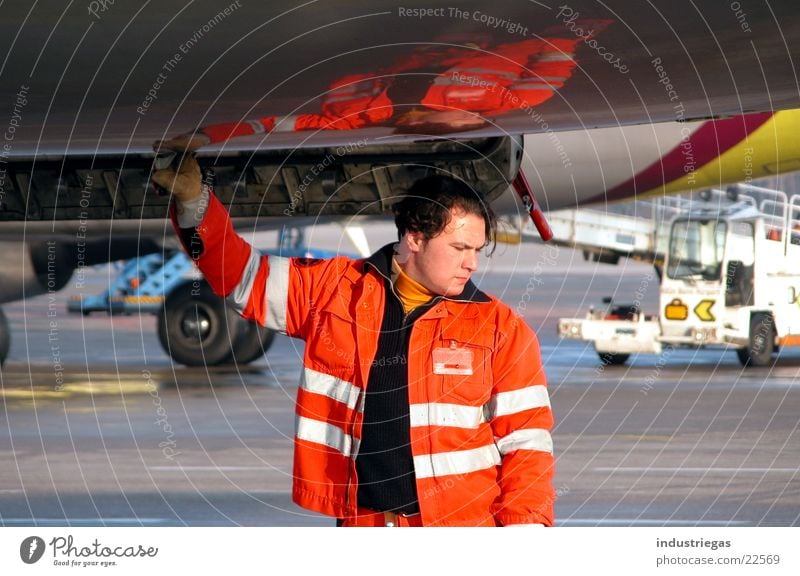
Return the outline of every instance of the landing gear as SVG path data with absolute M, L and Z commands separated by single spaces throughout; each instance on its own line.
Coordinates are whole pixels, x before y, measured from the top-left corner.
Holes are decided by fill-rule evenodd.
M 0 368 L 5 361 L 9 351 L 10 345 L 10 328 L 6 316 L 0 307 Z
M 238 338 L 235 342 L 228 357 L 223 362 L 229 364 L 243 365 L 248 364 L 262 357 L 270 347 L 274 338 L 274 332 L 253 322 L 239 318 L 239 321 L 242 326 L 241 332 Z
M 189 366 L 215 366 L 229 363 L 246 364 L 255 360 L 265 353 L 272 343 L 273 332 L 243 319 L 225 305 L 225 301 L 214 293 L 206 282 L 187 282 L 173 289 L 165 301 L 158 318 L 158 337 L 165 352 L 177 362 Z
M 222 363 L 231 351 L 231 341 L 238 333 L 238 318 L 233 311 L 227 310 L 223 299 L 215 295 L 208 284 L 188 282 L 175 288 L 166 299 L 158 320 L 158 337 L 163 348 L 175 361 L 188 366 L 213 366 Z

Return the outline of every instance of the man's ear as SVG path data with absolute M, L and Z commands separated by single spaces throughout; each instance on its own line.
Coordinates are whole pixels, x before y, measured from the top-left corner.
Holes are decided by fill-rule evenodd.
M 415 253 L 419 252 L 424 241 L 424 235 L 420 232 L 406 232 L 403 238 L 402 242 L 407 248 L 411 253 Z

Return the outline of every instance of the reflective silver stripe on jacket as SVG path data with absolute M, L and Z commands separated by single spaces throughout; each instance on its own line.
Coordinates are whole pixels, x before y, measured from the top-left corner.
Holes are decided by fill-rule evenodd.
M 536 58 L 538 62 L 558 61 L 566 61 L 573 60 L 574 54 L 569 54 L 561 52 L 550 52 Z
M 287 115 L 285 116 L 276 118 L 275 125 L 271 132 L 293 132 L 295 128 L 297 117 L 296 115 Z
M 414 457 L 414 468 L 417 479 L 462 474 L 487 469 L 500 464 L 501 459 L 496 446 L 493 444 L 469 450 L 445 452 L 418 456 Z
M 266 326 L 271 329 L 284 333 L 286 332 L 286 318 L 288 294 L 290 259 L 281 257 L 271 256 L 268 258 L 269 266 L 269 273 L 266 284 Z
M 555 85 L 542 82 L 527 82 L 525 83 L 520 83 L 509 86 L 509 90 L 548 90 L 552 91 L 556 89 Z
M 258 250 L 251 247 L 250 255 L 241 278 L 239 282 L 232 292 L 227 297 L 228 302 L 236 311 L 240 313 L 246 308 L 261 261 L 261 255 Z
M 553 450 L 553 444 L 551 435 L 547 430 L 541 429 L 520 429 L 502 438 L 497 438 L 495 441 L 502 456 L 519 449 L 546 452 L 552 454 Z
M 547 388 L 543 385 L 536 385 L 512 391 L 499 393 L 493 396 L 489 403 L 489 417 L 493 418 L 512 414 L 535 408 L 550 407 L 550 401 Z
M 486 75 L 511 79 L 519 78 L 519 73 L 508 71 L 503 71 L 486 68 L 464 68 L 452 71 L 468 75 L 472 74 L 481 75 Z
M 315 394 L 323 395 L 344 404 L 351 410 L 355 409 L 359 401 L 360 393 L 360 389 L 354 385 L 346 381 L 330 375 L 315 371 L 309 368 L 305 368 L 301 374 L 300 386 L 302 389 Z
M 383 89 L 379 85 L 374 87 L 364 87 L 357 90 L 338 90 L 333 91 L 324 99 L 327 104 L 342 101 L 353 100 L 368 97 L 373 97 L 379 95 Z
M 474 429 L 483 421 L 483 407 L 476 407 L 443 403 L 431 403 L 429 404 L 410 404 L 410 427 L 435 426 L 444 426 Z
M 255 134 L 265 133 L 266 130 L 263 124 L 258 120 L 246 120 L 245 122 L 252 128 Z
M 303 417 L 296 417 L 296 438 L 330 447 L 338 451 L 348 458 L 351 454 L 352 442 L 352 438 L 340 428 L 324 422 Z

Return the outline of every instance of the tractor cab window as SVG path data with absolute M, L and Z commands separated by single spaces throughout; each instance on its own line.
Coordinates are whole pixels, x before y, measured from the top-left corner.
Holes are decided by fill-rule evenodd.
M 668 259 L 667 274 L 670 278 L 692 280 L 720 280 L 727 227 L 727 222 L 713 219 L 697 220 L 686 220 L 678 220 L 673 223 L 670 240 Z

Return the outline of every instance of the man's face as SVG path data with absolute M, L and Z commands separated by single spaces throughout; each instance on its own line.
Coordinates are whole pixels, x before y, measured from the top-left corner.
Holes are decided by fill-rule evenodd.
M 441 234 L 430 239 L 425 239 L 421 233 L 407 233 L 403 239 L 410 254 L 405 262 L 401 262 L 404 272 L 432 292 L 438 295 L 454 296 L 460 294 L 470 277 L 478 268 L 479 251 L 486 245 L 485 223 L 482 217 L 455 208 L 451 213 L 451 219 Z

